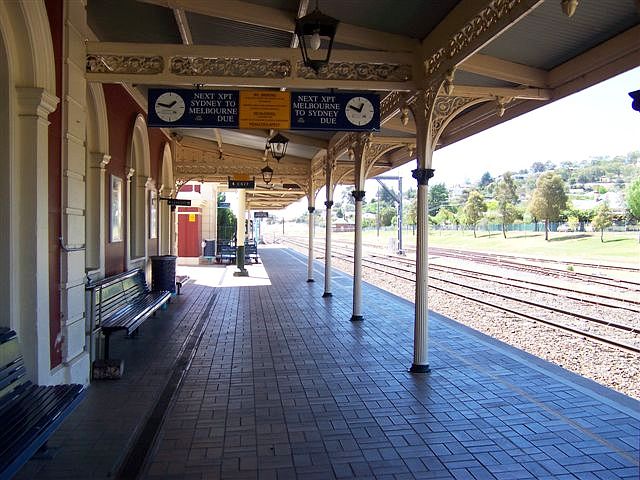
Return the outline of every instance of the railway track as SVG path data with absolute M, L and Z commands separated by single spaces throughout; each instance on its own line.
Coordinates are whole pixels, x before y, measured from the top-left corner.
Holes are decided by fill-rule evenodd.
M 549 260 L 530 257 L 518 257 L 511 255 L 466 251 L 436 247 L 429 247 L 430 259 L 439 257 L 467 261 L 525 272 L 548 276 L 564 280 L 579 280 L 592 284 L 615 288 L 625 291 L 632 291 L 636 296 L 640 289 L 640 282 L 612 278 L 607 276 L 568 270 L 569 266 L 573 268 L 588 268 L 613 271 L 611 272 L 637 273 L 640 279 L 640 268 L 601 264 Z M 554 268 L 528 264 L 521 261 L 528 261 L 536 263 L 552 263 L 564 266 L 564 268 Z M 353 248 L 351 242 L 333 241 L 333 245 L 344 245 L 348 248 Z M 369 247 L 379 249 L 379 246 L 370 244 Z
M 520 298 L 495 291 L 495 284 L 500 283 L 512 288 L 517 288 L 549 295 L 561 295 L 567 299 L 597 305 L 601 307 L 630 311 L 640 316 L 640 302 L 607 295 L 600 295 L 590 292 L 578 291 L 565 287 L 548 286 L 542 283 L 519 279 L 499 280 L 499 275 L 481 273 L 454 267 L 433 266 L 429 269 L 449 274 L 491 283 L 491 290 L 446 278 L 430 274 L 430 288 L 508 312 L 515 315 L 612 346 L 636 354 L 640 353 L 640 338 L 638 324 L 614 322 L 577 312 L 568 312 L 564 309 Z M 403 257 L 383 258 L 379 255 L 374 254 L 363 258 L 363 266 L 377 272 L 411 282 L 415 282 L 415 262 Z M 592 332 L 595 326 L 603 330 L 611 330 L 625 335 L 632 343 L 611 338 L 607 335 Z M 332 255 L 345 261 L 353 263 L 353 256 L 350 250 L 345 248 L 333 248 Z M 553 313 L 556 318 L 559 314 L 568 321 L 562 322 L 546 318 L 543 313 L 533 314 L 532 310 L 540 312 Z M 307 248 L 306 242 L 298 239 L 287 239 L 287 241 L 299 247 Z M 315 250 L 324 254 L 324 247 L 316 246 Z M 577 328 L 576 323 L 585 323 L 585 328 Z M 591 295 L 593 298 L 580 297 L 580 295 Z M 611 303 L 612 299 L 619 304 Z M 545 286 L 546 290 L 538 287 Z

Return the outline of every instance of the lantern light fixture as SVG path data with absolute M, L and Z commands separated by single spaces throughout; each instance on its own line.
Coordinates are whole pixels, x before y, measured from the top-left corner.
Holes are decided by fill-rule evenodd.
M 312 69 L 317 73 L 321 67 L 328 64 L 339 20 L 324 14 L 318 9 L 318 0 L 316 0 L 316 8 L 309 14 L 296 19 L 295 28 L 295 33 L 298 38 L 304 65 Z M 325 51 L 320 50 L 323 40 L 325 40 L 327 47 Z
M 274 171 L 273 170 L 267 163 L 267 165 L 261 169 L 261 172 L 263 180 L 266 185 L 270 184 L 272 180 Z
M 267 145 L 266 149 L 270 151 L 272 156 L 276 161 L 280 161 L 285 155 L 289 139 L 283 135 L 279 132 L 267 140 Z

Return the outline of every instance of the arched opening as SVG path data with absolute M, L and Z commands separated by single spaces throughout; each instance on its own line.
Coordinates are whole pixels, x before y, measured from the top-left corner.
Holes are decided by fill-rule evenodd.
M 0 2 L 0 219 L 3 223 L 0 236 L 0 323 L 10 327 L 18 332 L 29 378 L 37 382 L 51 382 L 51 346 L 55 343 L 58 330 L 50 327 L 59 323 L 59 317 L 50 319 L 50 250 L 48 207 L 48 167 L 49 163 L 48 132 L 49 114 L 57 108 L 58 99 L 55 95 L 55 67 L 51 35 L 44 3 L 34 2 Z
M 11 203 L 11 161 L 10 120 L 9 71 L 8 58 L 3 38 L 4 32 L 0 31 L 0 127 L 0 176 L 0 224 L 10 228 L 0 228 L 0 326 L 15 328 L 11 321 L 11 301 L 12 283 L 10 278 L 12 270 L 10 249 L 11 237 L 10 207 Z
M 129 267 L 144 268 L 144 262 L 147 255 L 147 240 L 149 220 L 147 215 L 148 195 L 147 185 L 150 175 L 150 148 L 146 123 L 142 115 L 138 115 L 134 125 L 128 158 L 128 167 L 134 171 L 128 184 L 129 233 L 128 237 L 129 253 Z
M 159 201 L 159 254 L 162 255 L 170 254 L 171 250 L 171 241 L 173 220 L 172 218 L 171 209 L 165 201 Z M 172 152 L 168 141 L 164 146 L 161 170 L 161 186 L 159 196 L 164 197 L 168 197 L 173 193 L 174 185 Z
M 87 91 L 86 149 L 85 198 L 85 236 L 86 240 L 85 267 L 87 273 L 97 272 L 98 276 L 102 276 L 104 271 L 105 213 L 105 197 L 106 193 L 105 168 L 110 159 L 108 152 L 108 125 L 104 93 L 100 84 L 89 84 Z

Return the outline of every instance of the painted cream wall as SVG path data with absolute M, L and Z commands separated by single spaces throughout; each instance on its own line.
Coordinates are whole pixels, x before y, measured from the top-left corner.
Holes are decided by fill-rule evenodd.
M 85 298 L 85 283 L 86 279 L 85 260 L 86 230 L 85 231 L 87 157 L 85 147 L 86 136 L 87 88 L 84 73 L 85 65 L 86 11 L 82 2 L 64 2 L 64 17 L 62 75 L 62 156 L 62 242 L 64 247 L 61 252 L 61 316 L 63 356 L 61 371 L 56 372 L 61 382 L 88 383 L 90 362 L 86 341 Z

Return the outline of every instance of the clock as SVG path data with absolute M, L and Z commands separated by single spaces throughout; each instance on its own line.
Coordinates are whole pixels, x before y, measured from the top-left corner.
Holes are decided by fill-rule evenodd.
M 352 98 L 346 103 L 345 110 L 346 116 L 350 123 L 356 126 L 363 126 L 369 123 L 373 118 L 375 112 L 373 104 L 365 97 L 358 96 Z
M 182 97 L 178 93 L 172 92 L 165 92 L 158 97 L 155 103 L 155 112 L 160 119 L 166 122 L 174 122 L 180 119 L 185 114 L 185 103 Z

